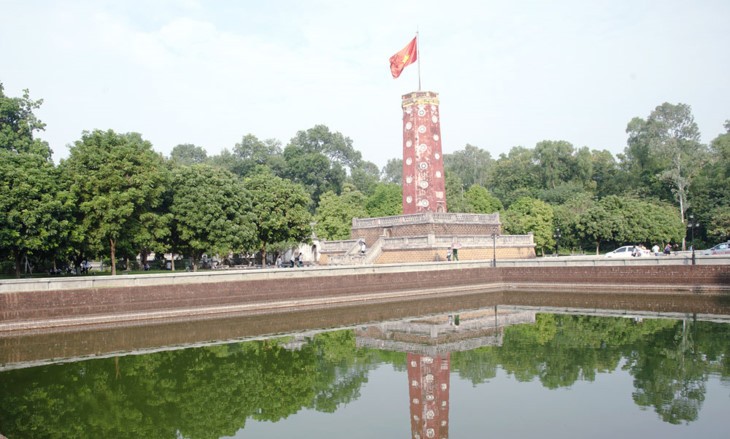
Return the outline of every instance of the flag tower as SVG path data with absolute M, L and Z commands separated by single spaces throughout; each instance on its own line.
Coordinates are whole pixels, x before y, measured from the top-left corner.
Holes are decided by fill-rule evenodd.
M 441 138 L 439 102 L 437 93 L 428 91 L 417 91 L 402 96 L 403 124 L 403 140 L 402 205 L 404 214 L 412 214 L 422 212 L 447 212 L 444 171 Z
M 434 212 L 443 213 L 447 212 L 441 135 L 438 93 L 421 90 L 418 32 L 413 40 L 389 59 L 392 76 L 398 78 L 406 66 L 418 61 L 418 90 L 402 96 L 403 124 L 402 206 L 404 215 L 422 212 Z

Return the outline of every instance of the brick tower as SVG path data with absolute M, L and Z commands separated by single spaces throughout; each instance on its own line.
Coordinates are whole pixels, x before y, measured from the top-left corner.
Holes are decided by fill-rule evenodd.
M 440 119 L 438 93 L 426 91 L 417 91 L 402 96 L 403 122 L 403 170 L 402 183 L 403 191 L 402 198 L 403 214 L 413 214 L 423 212 L 447 212 L 443 160 L 441 142 Z

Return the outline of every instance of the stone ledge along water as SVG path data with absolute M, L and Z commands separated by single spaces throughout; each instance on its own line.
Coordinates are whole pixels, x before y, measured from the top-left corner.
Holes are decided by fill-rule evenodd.
M 82 325 L 122 324 L 126 322 L 137 325 L 146 322 L 254 313 L 280 313 L 300 309 L 310 309 L 401 300 L 420 301 L 447 295 L 451 296 L 500 293 L 503 304 L 532 305 L 554 304 L 558 296 L 568 306 L 594 306 L 598 299 L 602 308 L 617 309 L 639 297 L 652 297 L 667 306 L 673 301 L 688 306 L 698 304 L 692 312 L 730 314 L 730 265 L 683 265 L 678 264 L 630 265 L 566 265 L 536 264 L 493 268 L 486 262 L 402 264 L 294 269 L 277 269 L 150 275 L 129 275 L 59 279 L 43 279 L 4 281 L 0 285 L 0 334 L 32 329 L 50 330 Z

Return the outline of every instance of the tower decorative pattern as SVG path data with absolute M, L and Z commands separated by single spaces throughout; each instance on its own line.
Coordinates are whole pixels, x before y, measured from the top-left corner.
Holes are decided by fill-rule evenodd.
M 449 419 L 450 354 L 431 356 L 412 353 L 407 353 L 411 423 L 411 438 L 416 439 L 448 439 Z
M 402 96 L 403 122 L 403 177 L 402 184 L 403 190 L 402 199 L 403 214 L 411 214 L 428 211 L 433 212 L 447 212 L 445 192 L 445 183 L 441 139 L 439 104 L 438 93 L 426 91 L 417 91 Z

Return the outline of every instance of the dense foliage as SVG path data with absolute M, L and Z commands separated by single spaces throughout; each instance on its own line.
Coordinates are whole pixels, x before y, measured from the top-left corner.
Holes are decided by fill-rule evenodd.
M 34 114 L 43 102 L 31 100 L 27 91 L 19 98 L 5 96 L 0 83 L 0 206 L 5 214 L 0 220 L 0 267 L 5 273 L 56 268 L 56 264 L 73 266 L 88 258 L 102 258 L 115 269 L 117 256 L 127 262 L 152 250 L 160 254 L 175 252 L 193 258 L 193 268 L 200 254 L 250 252 L 265 260 L 267 248 L 278 248 L 311 238 L 311 218 L 319 239 L 349 238 L 353 217 L 398 215 L 401 211 L 402 159 L 391 158 L 383 168 L 364 160 L 351 139 L 321 124 L 298 132 L 285 146 L 277 139 L 261 140 L 249 133 L 231 148 L 212 156 L 201 146 L 186 143 L 173 147 L 169 158 L 162 157 L 141 134 L 98 130 L 83 133 L 70 149 L 70 156 L 56 167 L 51 160 L 51 147 L 35 136 L 46 127 Z M 563 140 L 543 140 L 533 147 L 517 146 L 495 159 L 488 151 L 470 144 L 444 157 L 448 211 L 484 213 L 500 212 L 506 233 L 533 233 L 539 252 L 548 253 L 559 247 L 564 252 L 606 251 L 624 244 L 664 245 L 668 242 L 680 250 L 688 237 L 687 220 L 691 215 L 700 226 L 693 229 L 696 249 L 730 239 L 730 120 L 724 131 L 707 145 L 700 143 L 700 133 L 688 105 L 664 103 L 652 110 L 646 119 L 636 117 L 627 123 L 627 144 L 622 155 L 575 146 Z M 561 230 L 559 243 L 555 241 L 557 227 Z

